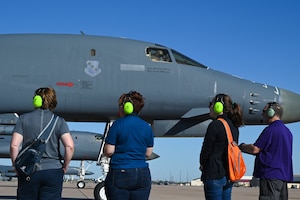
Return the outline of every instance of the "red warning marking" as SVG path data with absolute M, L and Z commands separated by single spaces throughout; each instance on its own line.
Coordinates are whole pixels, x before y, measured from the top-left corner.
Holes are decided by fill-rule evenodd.
M 73 87 L 74 85 L 74 83 L 70 82 L 57 82 L 56 85 L 58 86 L 62 86 Z

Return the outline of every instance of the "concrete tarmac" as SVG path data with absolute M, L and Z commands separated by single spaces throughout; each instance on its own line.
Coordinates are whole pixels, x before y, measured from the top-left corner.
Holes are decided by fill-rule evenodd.
M 205 200 L 204 196 L 203 187 L 189 186 L 162 185 L 153 185 L 150 196 L 150 200 Z M 86 199 L 90 200 L 94 199 L 93 191 L 96 184 L 92 182 L 87 182 L 85 189 L 78 189 L 75 182 L 71 183 L 64 183 L 63 190 L 63 200 L 82 200 Z M 258 198 L 259 188 L 257 187 L 253 188 L 247 187 L 234 187 L 232 193 L 232 200 L 257 200 Z M 11 181 L 0 181 L 0 200 L 9 200 L 16 199 L 16 195 L 17 183 L 15 179 Z M 300 199 L 300 189 L 289 189 L 289 200 Z

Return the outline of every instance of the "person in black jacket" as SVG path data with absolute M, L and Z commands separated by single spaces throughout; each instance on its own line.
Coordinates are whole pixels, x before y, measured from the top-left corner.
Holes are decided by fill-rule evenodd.
M 228 142 L 225 128 L 221 121 L 217 120 L 219 118 L 224 118 L 228 123 L 231 130 L 233 136 L 233 140 L 238 143 L 239 133 L 239 127 L 243 125 L 243 116 L 241 108 L 238 104 L 232 102 L 231 97 L 225 94 L 217 94 L 212 100 L 209 105 L 210 111 L 210 116 L 214 119 L 209 125 L 203 142 L 202 149 L 200 155 L 200 169 L 202 172 L 201 179 L 204 184 L 205 199 L 210 200 L 217 200 L 215 199 L 230 200 L 231 198 L 232 184 L 229 179 L 228 172 L 228 161 L 227 150 Z

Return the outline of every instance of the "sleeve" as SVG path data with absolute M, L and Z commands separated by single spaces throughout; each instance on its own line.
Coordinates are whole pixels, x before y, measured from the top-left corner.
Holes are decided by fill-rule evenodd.
M 105 141 L 105 143 L 113 145 L 116 145 L 117 136 L 118 128 L 117 121 L 115 121 L 110 128 L 106 138 Z
M 147 147 L 153 147 L 154 145 L 154 136 L 151 126 L 149 126 L 149 138 L 148 142 Z
M 272 136 L 269 130 L 268 131 L 268 127 L 266 127 L 260 135 L 254 144 L 254 145 L 263 150 L 267 148 L 270 144 L 270 143 L 272 140 Z
M 237 137 L 236 142 L 238 145 L 239 143 L 239 137 L 240 131 L 239 133 L 239 128 L 235 128 L 237 129 L 237 134 L 238 132 L 236 139 Z
M 215 131 L 216 133 L 216 127 L 214 122 L 213 122 L 209 124 L 207 131 L 205 135 L 201 151 L 200 156 L 200 164 L 203 165 L 205 164 L 208 159 L 209 156 L 212 151 L 214 141 L 216 140 L 216 136 Z
M 21 117 L 22 117 L 21 115 L 17 122 L 13 130 L 13 133 L 16 132 L 22 135 L 23 135 L 23 131 Z
M 59 116 L 60 120 L 59 119 L 60 123 L 59 132 L 60 136 L 64 134 L 65 133 L 70 133 L 69 127 L 64 118 L 60 117 Z

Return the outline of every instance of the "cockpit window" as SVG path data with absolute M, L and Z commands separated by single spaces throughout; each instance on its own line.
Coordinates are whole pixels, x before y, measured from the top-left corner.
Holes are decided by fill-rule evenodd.
M 207 67 L 199 63 L 184 55 L 174 50 L 171 50 L 175 59 L 177 63 L 187 65 L 196 66 L 207 69 Z
M 147 56 L 153 61 L 158 62 L 172 62 L 171 58 L 170 57 L 169 53 L 167 49 L 155 48 L 147 48 L 146 51 Z
M 159 48 L 155 48 L 151 47 L 146 49 L 146 54 L 148 58 L 155 62 L 172 62 L 172 60 L 168 50 L 167 49 Z M 171 50 L 176 62 L 179 64 L 194 66 L 203 68 L 208 69 L 208 67 L 176 51 L 172 49 Z

